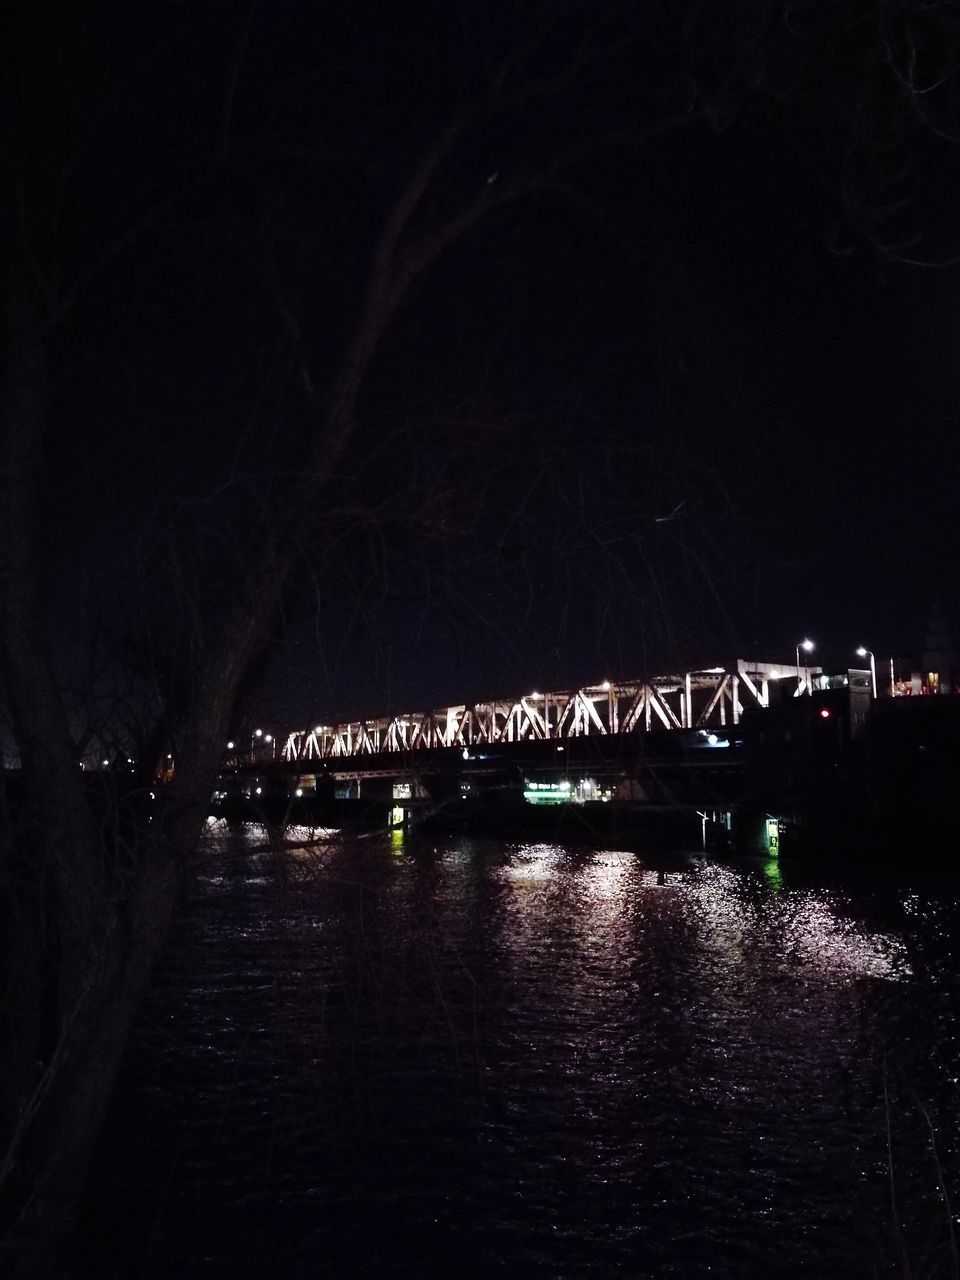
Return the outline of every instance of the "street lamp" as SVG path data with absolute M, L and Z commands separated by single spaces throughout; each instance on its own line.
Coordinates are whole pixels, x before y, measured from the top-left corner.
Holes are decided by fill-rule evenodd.
M 800 653 L 801 649 L 807 654 L 813 651 L 815 646 L 813 641 L 809 639 L 804 639 L 796 645 L 796 663 L 798 687 L 798 694 L 801 687 L 801 666 Z M 805 677 L 802 683 L 806 683 Z
M 870 665 L 872 689 L 872 695 L 873 699 L 877 699 L 877 687 L 875 657 L 873 652 L 863 646 L 859 646 L 856 651 L 857 656 L 861 657 L 869 657 L 870 661 Z

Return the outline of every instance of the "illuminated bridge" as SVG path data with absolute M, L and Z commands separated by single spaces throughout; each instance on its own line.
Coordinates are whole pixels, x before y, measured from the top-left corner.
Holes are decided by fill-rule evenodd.
M 814 797 L 840 803 L 863 753 L 851 750 L 872 704 L 871 671 L 850 670 L 826 675 L 818 668 L 738 658 L 723 665 L 557 691 L 532 691 L 521 696 L 304 729 L 289 734 L 276 759 L 274 740 L 259 733 L 226 764 L 217 801 L 224 816 L 267 818 L 338 828 L 350 823 L 402 827 L 411 825 L 533 838 L 564 831 L 596 836 L 628 833 L 665 847 L 737 846 L 753 850 L 771 848 Z
M 443 748 L 468 748 L 482 744 L 529 743 L 643 734 L 656 730 L 723 730 L 738 724 L 746 708 L 768 709 L 772 682 L 788 682 L 794 696 L 811 692 L 821 669 L 739 659 L 726 665 L 623 682 L 608 682 L 560 692 L 532 692 L 518 698 L 466 704 L 384 718 L 353 721 L 333 726 L 320 725 L 289 734 L 282 750 L 282 760 L 295 765 Z

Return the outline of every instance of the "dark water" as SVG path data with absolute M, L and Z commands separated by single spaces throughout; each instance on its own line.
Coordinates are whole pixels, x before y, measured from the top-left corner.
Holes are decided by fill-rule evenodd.
M 692 858 L 659 863 L 638 853 L 465 841 L 441 845 L 386 837 L 291 854 L 285 873 L 255 844 L 262 837 L 211 830 L 201 884 L 137 1035 L 98 1163 L 85 1233 L 84 1272 L 100 1277 L 503 1276 L 945 1276 L 957 1274 L 953 1232 L 960 1207 L 958 1143 L 960 915 L 949 892 L 913 886 L 880 888 L 792 879 L 777 863 L 730 866 Z

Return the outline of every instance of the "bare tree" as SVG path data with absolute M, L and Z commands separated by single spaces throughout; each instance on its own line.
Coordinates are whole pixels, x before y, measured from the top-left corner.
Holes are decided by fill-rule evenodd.
M 362 407 L 391 333 L 439 284 L 437 270 L 473 239 L 508 226 L 523 210 L 568 209 L 597 233 L 602 213 L 590 182 L 590 166 L 601 153 L 627 158 L 697 120 L 721 128 L 763 77 L 769 41 L 782 16 L 775 8 L 745 3 L 723 29 L 699 30 L 695 7 L 619 4 L 560 3 L 515 14 L 511 6 L 465 6 L 456 73 L 432 94 L 421 89 L 401 145 L 370 138 L 370 121 L 327 94 L 355 92 L 357 48 L 324 65 L 332 91 L 301 70 L 267 92 L 251 34 L 258 17 L 254 4 L 202 54 L 184 53 L 195 31 L 186 17 L 154 66 L 120 60 L 131 82 L 145 75 L 169 113 L 186 101 L 191 147 L 144 142 L 150 163 L 117 173 L 111 148 L 126 89 L 114 67 L 98 82 L 97 12 L 67 20 L 55 0 L 10 6 L 4 47 L 6 183 L 0 526 L 0 654 L 22 769 L 2 851 L 4 994 L 0 1104 L 0 1183 L 11 1253 L 20 1276 L 50 1275 L 74 1221 L 79 1192 L 133 1019 L 192 865 L 239 694 L 279 633 L 292 590 L 313 575 L 344 529 L 383 520 L 348 489 L 351 470 L 365 474 L 355 446 L 371 442 Z M 226 419 L 223 469 L 209 484 L 205 502 L 145 504 L 151 516 L 131 534 L 137 554 L 105 575 L 148 589 L 111 588 L 136 600 L 109 651 L 136 651 L 135 680 L 117 685 L 109 729 L 121 744 L 139 738 L 138 759 L 148 775 L 175 739 L 177 772 L 150 816 L 137 792 L 104 806 L 81 776 L 77 740 L 50 632 L 50 551 L 43 528 L 52 422 L 64 422 L 65 350 L 78 362 L 79 330 L 137 291 L 104 292 L 126 273 L 154 291 L 171 261 L 194 263 L 198 297 L 218 286 L 204 259 L 220 243 L 246 281 L 241 301 L 255 313 L 252 378 L 210 411 Z M 455 525 L 450 472 L 417 502 L 419 517 L 441 541 Z M 357 179 L 365 220 L 346 228 L 335 223 L 337 198 L 323 187 Z M 339 304 L 325 309 L 322 269 L 302 246 L 333 245 L 323 269 L 347 273 Z M 315 194 L 292 214 L 272 188 L 294 186 L 299 175 Z M 334 119 L 325 134 L 302 106 L 310 93 Z M 681 509 L 672 502 L 646 513 L 650 523 Z M 262 452 L 297 462 L 272 468 Z M 88 226 L 89 207 L 112 214 Z M 210 94 L 204 73 L 222 89 Z
M 81 19 L 65 24 L 56 4 L 18 7 L 7 47 L 9 152 L 2 463 L 0 474 L 0 634 L 7 693 L 21 759 L 22 798 L 4 850 L 5 1005 L 2 1186 L 17 1275 L 43 1276 L 51 1271 L 67 1234 L 128 1031 L 190 868 L 241 684 L 273 637 L 286 593 L 325 530 L 321 499 L 335 482 L 357 432 L 359 399 L 388 329 L 436 263 L 485 222 L 532 198 L 555 199 L 566 170 L 599 143 L 588 131 L 602 70 L 636 43 L 631 24 L 585 21 L 575 5 L 563 17 L 573 25 L 544 60 L 526 30 L 516 34 L 419 153 L 399 164 L 379 227 L 366 246 L 363 288 L 339 352 L 318 355 L 268 236 L 262 237 L 257 275 L 277 329 L 287 377 L 273 434 L 297 441 L 299 464 L 282 489 L 260 495 L 255 534 L 237 555 L 236 537 L 201 521 L 169 539 L 156 576 L 167 596 L 148 627 L 170 683 L 155 690 L 163 711 L 153 733 L 142 734 L 155 751 L 176 734 L 177 770 L 149 824 L 136 800 L 103 809 L 78 768 L 78 743 L 47 632 L 48 607 L 42 497 L 61 332 L 105 276 L 136 260 L 149 229 L 176 213 L 185 183 L 210 183 L 210 172 L 175 177 L 173 193 L 133 191 L 113 227 L 78 258 L 77 186 L 94 130 L 88 101 L 91 57 Z M 237 136 L 235 109 L 244 48 L 231 64 L 215 168 L 249 140 Z M 525 131 L 509 172 L 487 167 L 487 139 L 513 122 Z M 550 138 L 547 123 L 558 99 L 579 92 L 584 104 L 565 136 Z M 613 143 L 638 124 L 615 118 Z M 563 23 L 551 22 L 539 34 L 552 38 Z M 656 131 L 675 122 L 657 113 Z

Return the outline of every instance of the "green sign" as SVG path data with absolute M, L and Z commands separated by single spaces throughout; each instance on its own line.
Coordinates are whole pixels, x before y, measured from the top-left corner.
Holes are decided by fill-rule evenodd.
M 768 852 L 772 856 L 776 856 L 779 851 L 779 819 L 775 817 L 766 817 L 766 840 Z

